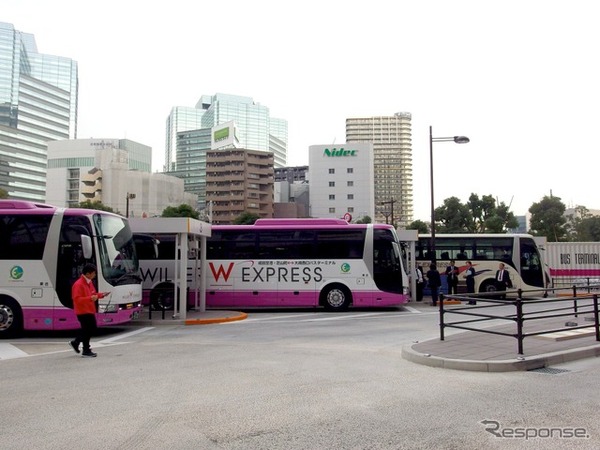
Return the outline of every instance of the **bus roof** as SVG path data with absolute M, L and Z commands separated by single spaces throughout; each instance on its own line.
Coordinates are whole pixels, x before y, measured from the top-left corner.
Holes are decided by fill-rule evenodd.
M 345 220 L 332 218 L 279 218 L 275 219 L 257 219 L 253 225 L 213 225 L 213 229 L 220 230 L 246 230 L 251 229 L 258 230 L 281 229 L 298 229 L 302 228 L 311 229 L 364 229 L 370 226 L 376 229 L 393 229 L 392 225 L 378 223 L 370 224 L 355 224 L 349 223 Z
M 20 200 L 8 200 L 4 199 L 0 201 L 0 210 L 21 210 L 52 209 L 57 209 L 54 206 L 45 204 L 28 201 Z
M 60 209 L 64 210 L 66 215 L 84 215 L 97 214 L 99 213 L 108 215 L 119 216 L 119 214 L 106 211 L 81 208 L 63 208 L 52 205 L 22 200 L 0 199 L 0 213 L 9 214 L 33 214 L 38 215 L 51 214 Z
M 445 238 L 454 238 L 458 239 L 463 238 L 488 238 L 511 237 L 509 238 L 518 237 L 526 237 L 530 238 L 534 236 L 524 233 L 436 233 L 436 240 L 438 237 Z M 432 235 L 428 234 L 419 234 L 418 237 L 430 239 Z
M 327 218 L 305 218 L 301 219 L 297 218 L 284 218 L 266 219 L 257 219 L 254 225 L 257 226 L 277 226 L 304 225 L 308 226 L 321 225 L 349 225 L 349 223 L 343 219 Z

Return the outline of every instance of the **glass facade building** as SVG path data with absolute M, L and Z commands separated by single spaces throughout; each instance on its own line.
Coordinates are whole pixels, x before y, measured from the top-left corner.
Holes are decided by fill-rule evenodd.
M 259 104 L 249 97 L 218 93 L 214 95 L 202 95 L 195 108 L 185 107 L 173 107 L 166 123 L 165 172 L 184 179 L 185 189 L 198 195 L 198 207 L 202 210 L 205 206 L 206 152 L 212 149 L 211 144 L 211 128 L 234 121 L 236 134 L 236 147 L 251 150 L 273 152 L 275 168 L 287 166 L 287 151 L 288 129 L 286 120 L 271 117 L 269 108 Z
M 0 22 L 0 187 L 8 192 L 10 198 L 44 202 L 46 194 L 47 142 L 54 140 L 76 138 L 77 132 L 78 77 L 77 62 L 67 58 L 38 53 L 34 36 L 14 29 L 13 25 Z

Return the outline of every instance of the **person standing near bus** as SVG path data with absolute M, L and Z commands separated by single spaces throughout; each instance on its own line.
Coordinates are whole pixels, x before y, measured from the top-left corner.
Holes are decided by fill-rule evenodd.
M 109 293 L 98 293 L 93 283 L 97 269 L 93 264 L 85 264 L 83 268 L 81 277 L 72 285 L 72 298 L 74 311 L 81 326 L 80 330 L 76 338 L 69 343 L 76 353 L 80 353 L 79 347 L 82 343 L 82 357 L 95 357 L 98 355 L 92 351 L 90 347 L 90 339 L 97 329 L 96 316 L 96 301 L 105 297 Z
M 505 263 L 499 263 L 499 268 L 496 273 L 496 285 L 498 291 L 505 291 L 509 288 L 513 288 L 509 273 L 505 268 Z M 506 298 L 506 294 L 502 294 L 500 298 Z
M 416 300 L 417 302 L 421 302 L 423 298 L 423 292 L 425 283 L 423 270 L 420 264 L 417 263 L 417 266 L 415 271 L 416 279 Z
M 454 260 L 450 260 L 450 265 L 446 267 L 445 273 L 447 280 L 448 291 L 448 295 L 458 294 L 457 290 L 458 284 L 458 276 L 459 272 Z
M 471 261 L 466 261 L 467 267 L 464 273 L 464 277 L 466 282 L 467 295 L 475 293 L 474 285 L 475 287 L 475 279 L 474 281 L 475 274 L 475 270 L 473 266 Z M 473 300 L 469 300 L 468 303 L 470 305 L 475 305 L 477 301 Z
M 431 306 L 437 306 L 438 296 L 439 292 L 439 288 L 441 285 L 441 279 L 440 274 L 437 269 L 435 263 L 431 263 L 430 268 L 427 273 L 426 276 L 428 280 L 428 285 L 430 289 L 432 298 Z

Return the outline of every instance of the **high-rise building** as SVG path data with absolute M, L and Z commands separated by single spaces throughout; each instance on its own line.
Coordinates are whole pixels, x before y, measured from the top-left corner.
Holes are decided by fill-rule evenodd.
M 0 22 L 0 188 L 6 190 L 11 198 L 45 202 L 46 195 L 47 143 L 53 140 L 76 138 L 77 132 L 78 79 L 78 68 L 76 62 L 68 58 L 43 54 L 38 52 L 34 36 L 14 29 L 13 25 Z
M 393 209 L 394 222 L 401 228 L 408 226 L 413 220 L 412 154 L 411 114 L 406 112 L 400 112 L 392 116 L 386 116 L 363 118 L 346 118 L 346 142 L 369 142 L 373 144 L 375 199 L 376 212 L 374 221 L 383 222 Z
M 185 107 L 174 107 L 167 120 L 165 155 L 165 171 L 184 179 L 186 191 L 195 193 L 198 197 L 198 206 L 201 210 L 205 205 L 206 165 L 206 151 L 222 148 L 241 148 L 259 151 L 266 151 L 274 153 L 274 167 L 285 167 L 287 159 L 287 121 L 271 117 L 267 107 L 254 102 L 253 98 L 219 93 L 213 95 L 202 95 L 195 108 Z M 215 133 L 220 134 L 222 124 L 228 124 L 229 138 L 223 140 L 216 138 Z

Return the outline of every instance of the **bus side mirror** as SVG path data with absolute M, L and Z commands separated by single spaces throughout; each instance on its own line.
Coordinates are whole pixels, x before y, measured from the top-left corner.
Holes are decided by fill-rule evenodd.
M 93 249 L 91 237 L 87 235 L 81 235 L 81 242 L 82 246 L 83 256 L 86 260 L 92 258 L 93 253 Z

